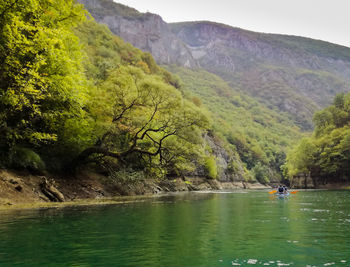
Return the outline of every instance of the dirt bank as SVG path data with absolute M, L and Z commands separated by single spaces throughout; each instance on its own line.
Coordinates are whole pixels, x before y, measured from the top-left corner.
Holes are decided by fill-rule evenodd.
M 216 180 L 201 178 L 192 178 L 188 177 L 162 181 L 149 179 L 130 183 L 113 181 L 102 175 L 94 173 L 81 173 L 75 176 L 64 176 L 47 175 L 45 176 L 33 175 L 27 172 L 22 172 L 7 170 L 0 170 L 0 205 L 10 206 L 18 204 L 43 203 L 58 202 L 78 202 L 84 200 L 88 201 L 106 199 L 118 196 L 130 196 L 158 194 L 168 192 L 207 190 L 238 189 L 249 188 L 255 189 L 262 188 L 270 188 L 258 183 L 252 184 L 241 182 L 220 182 Z

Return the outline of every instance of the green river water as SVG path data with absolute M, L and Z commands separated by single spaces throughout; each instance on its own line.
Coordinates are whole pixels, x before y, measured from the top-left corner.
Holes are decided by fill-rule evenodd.
M 184 193 L 150 198 L 127 204 L 26 210 L 0 211 L 0 266 L 229 266 L 350 266 L 350 191 L 302 191 L 285 199 L 272 198 L 266 191 L 232 191 L 234 192 L 198 193 Z

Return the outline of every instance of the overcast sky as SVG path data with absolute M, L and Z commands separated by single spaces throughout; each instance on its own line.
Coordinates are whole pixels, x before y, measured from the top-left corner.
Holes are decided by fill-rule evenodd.
M 260 32 L 288 34 L 309 37 L 323 40 L 343 45 L 350 47 L 350 0 L 113 0 L 132 7 L 142 12 L 148 12 L 159 14 L 167 22 L 193 21 L 200 20 L 207 20 L 224 23 L 233 26 L 249 30 Z

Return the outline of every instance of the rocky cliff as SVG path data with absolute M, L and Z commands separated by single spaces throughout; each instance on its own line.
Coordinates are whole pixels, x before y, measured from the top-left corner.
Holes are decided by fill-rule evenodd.
M 88 9 L 96 21 L 107 25 L 111 31 L 133 45 L 152 54 L 158 63 L 166 65 L 167 69 L 180 77 L 182 81 L 181 91 L 190 99 L 194 98 L 211 112 L 215 121 L 214 127 L 223 142 L 214 138 L 206 138 L 207 145 L 210 149 L 210 157 L 215 158 L 217 170 L 217 178 L 221 181 L 242 181 L 249 178 L 246 173 L 272 180 L 280 175 L 280 168 L 284 161 L 287 148 L 291 143 L 300 137 L 300 130 L 312 130 L 312 117 L 315 111 L 329 104 L 336 93 L 350 91 L 350 48 L 307 38 L 292 36 L 257 33 L 216 23 L 204 21 L 167 24 L 160 16 L 149 13 L 141 13 L 136 10 L 109 0 L 78 0 Z M 205 170 L 203 166 L 187 176 L 205 176 Z
M 257 33 L 216 23 L 203 21 L 168 24 L 162 20 L 160 16 L 149 13 L 141 13 L 131 8 L 115 3 L 111 0 L 79 0 L 91 13 L 96 20 L 107 25 L 113 32 L 140 49 L 150 52 L 159 64 L 173 64 L 193 68 L 201 67 L 222 77 L 234 87 L 243 93 L 251 95 L 269 108 L 290 114 L 295 124 L 305 130 L 310 130 L 312 126 L 312 116 L 315 111 L 329 104 L 335 93 L 350 91 L 350 48 L 307 38 L 292 36 Z
M 291 114 L 296 124 L 302 128 L 307 130 L 312 127 L 311 116 L 316 110 L 329 104 L 335 93 L 350 91 L 350 48 L 324 42 L 301 37 L 257 33 L 231 27 L 226 25 L 203 21 L 205 22 L 194 22 L 171 24 L 171 29 L 189 48 L 193 56 L 201 67 L 219 75 L 236 87 L 258 99 L 268 106 Z
M 191 53 L 188 48 L 170 29 L 168 24 L 158 15 L 147 13 L 141 13 L 131 8 L 115 3 L 111 0 L 79 0 L 79 2 L 85 5 L 95 19 L 99 22 L 107 25 L 113 33 L 121 37 L 126 41 L 130 43 L 134 46 L 144 51 L 150 52 L 159 64 L 176 64 L 190 68 L 197 67 L 197 63 L 193 58 Z

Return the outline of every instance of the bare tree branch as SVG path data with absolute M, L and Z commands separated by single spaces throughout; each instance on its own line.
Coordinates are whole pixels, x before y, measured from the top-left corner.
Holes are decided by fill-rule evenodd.
M 137 98 L 135 98 L 131 103 L 129 106 L 125 107 L 119 115 L 113 118 L 112 122 L 115 122 L 123 118 L 124 114 L 134 106 L 136 102 Z

